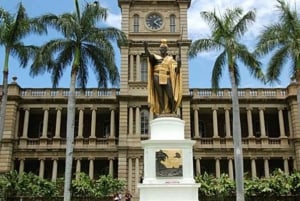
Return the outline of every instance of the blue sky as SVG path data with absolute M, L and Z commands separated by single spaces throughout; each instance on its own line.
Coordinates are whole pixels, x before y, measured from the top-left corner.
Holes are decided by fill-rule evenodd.
M 245 36 L 243 42 L 248 45 L 250 50 L 254 48 L 255 43 L 255 39 L 264 25 L 277 20 L 276 0 L 266 0 L 262 1 L 254 0 L 201 0 L 192 0 L 191 6 L 188 13 L 188 28 L 189 38 L 192 40 L 209 37 L 210 32 L 207 25 L 200 17 L 200 11 L 211 11 L 216 8 L 221 14 L 225 8 L 232 8 L 238 6 L 247 11 L 251 9 L 256 9 L 256 21 L 253 25 L 249 26 L 249 30 Z M 196 58 L 189 60 L 190 84 L 190 88 L 209 88 L 211 72 L 214 61 L 218 53 L 212 52 L 200 53 Z M 57 14 L 74 11 L 74 0 L 21 0 L 26 9 L 30 17 L 35 17 L 47 13 L 53 13 Z M 17 83 L 23 88 L 47 88 L 52 86 L 50 75 L 46 74 L 34 77 L 30 77 L 28 68 L 21 69 L 18 62 L 12 57 L 10 57 L 9 68 L 9 82 L 11 82 L 13 76 L 18 76 Z M 271 85 L 265 85 L 256 80 L 252 79 L 246 68 L 240 65 L 241 79 L 240 88 L 277 87 L 285 87 L 290 83 L 288 66 L 286 66 L 282 75 L 280 78 L 281 82 Z M 110 26 L 121 28 L 121 12 L 118 6 L 118 0 L 99 0 L 102 7 L 108 8 L 109 12 L 109 16 L 106 23 Z M 59 38 L 56 32 L 52 31 L 46 36 L 41 37 L 36 35 L 27 37 L 23 43 L 39 45 L 45 42 L 51 38 Z M 15 13 L 20 0 L 0 0 L 0 6 L 11 13 Z M 59 87 L 69 87 L 69 82 L 70 72 L 66 71 L 59 83 Z M 224 71 L 222 79 L 220 83 L 220 87 L 225 88 L 230 87 L 227 71 Z M 87 87 L 97 87 L 95 77 L 90 73 L 89 81 Z M 0 67 L 2 72 L 4 58 L 4 49 L 0 46 Z M 300 0 L 287 0 L 291 5 L 299 10 Z M 117 65 L 120 66 L 120 59 L 119 50 L 116 48 L 116 57 Z M 93 2 L 93 0 L 79 0 L 81 5 L 86 2 Z M 267 59 L 263 59 L 264 64 L 262 68 L 265 68 L 265 63 Z M 0 83 L 2 83 L 2 73 L 0 79 Z

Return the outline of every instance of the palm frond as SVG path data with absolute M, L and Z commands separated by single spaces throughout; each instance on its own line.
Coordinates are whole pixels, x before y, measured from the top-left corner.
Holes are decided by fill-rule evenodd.
M 300 35 L 300 20 L 296 11 L 291 10 L 290 6 L 283 0 L 277 0 L 278 4 L 276 7 L 278 9 L 280 18 L 279 22 L 274 23 L 268 26 L 264 29 L 259 37 L 259 40 L 256 46 L 255 54 L 259 56 L 265 55 L 269 53 L 273 53 L 270 60 L 268 64 L 266 77 L 268 82 L 272 83 L 275 81 L 279 82 L 279 77 L 282 71 L 283 67 L 288 61 L 292 61 L 292 65 L 290 67 L 290 72 L 295 76 L 297 65 L 300 61 L 299 59 L 300 53 L 300 45 L 299 41 Z
M 237 58 L 246 66 L 249 71 L 251 75 L 260 80 L 264 82 L 265 82 L 264 78 L 264 74 L 261 68 L 261 62 L 257 60 L 256 55 L 253 53 L 249 52 L 246 46 L 242 44 L 238 44 L 237 53 Z
M 104 21 L 106 20 L 108 15 L 107 10 L 107 9 L 97 5 L 89 4 L 87 3 L 84 8 L 82 13 L 80 21 L 80 25 L 84 28 L 86 27 L 89 28 L 94 26 L 99 22 Z
M 282 0 L 278 0 L 279 5 L 275 7 L 277 7 L 280 13 L 280 21 L 284 23 L 288 29 L 292 29 L 293 32 L 297 30 L 294 29 L 298 27 L 296 26 L 294 26 L 298 24 L 297 21 L 299 20 L 297 14 L 296 10 L 294 11 L 292 11 L 289 5 L 290 4 L 284 3 L 286 2 Z
M 64 57 L 62 55 L 67 48 L 71 46 L 70 41 L 69 41 L 62 39 L 54 39 L 56 40 L 51 40 L 42 46 L 40 48 L 38 52 L 35 56 L 34 61 L 30 68 L 30 75 L 35 76 L 42 74 L 47 71 L 48 72 L 52 72 L 56 70 L 62 66 L 67 64 L 67 61 L 63 60 L 68 56 L 70 57 L 66 59 L 72 59 L 72 52 L 68 55 Z M 59 59 L 55 59 L 55 55 L 57 55 Z
M 18 59 L 20 62 L 20 67 L 26 68 L 24 67 L 26 67 L 28 63 L 30 58 L 34 58 L 39 48 L 36 46 L 31 45 L 27 46 L 22 43 L 23 42 L 17 42 L 19 43 L 15 43 L 14 45 L 11 49 L 11 55 Z
M 211 12 L 204 11 L 200 13 L 201 17 L 207 22 L 213 32 L 215 31 L 219 31 L 223 32 L 227 30 L 226 29 L 224 26 L 222 19 L 218 17 L 215 11 Z M 211 34 L 214 35 L 214 33 Z
M 257 44 L 256 45 L 255 54 L 259 56 L 262 56 L 267 54 L 272 51 L 286 41 L 283 40 L 284 37 L 285 39 L 284 35 L 288 35 L 287 34 L 281 24 L 277 23 L 276 23 L 265 28 L 259 36 L 259 40 Z
M 297 60 L 298 62 L 300 61 L 295 58 L 297 57 L 291 56 L 290 61 L 290 66 L 289 70 L 290 68 L 289 76 L 290 74 L 290 79 L 292 80 L 296 79 L 297 71 L 297 69 L 300 67 L 297 67 Z
M 52 63 L 50 63 L 48 64 L 48 68 L 53 69 L 52 71 L 51 69 L 51 76 L 52 84 L 53 88 L 56 88 L 58 85 L 60 79 L 63 75 L 64 71 L 66 67 L 67 66 L 62 65 L 61 63 L 53 62 L 53 60 L 48 61 Z
M 226 55 L 227 55 L 226 51 L 223 51 L 217 58 L 214 64 L 214 65 L 212 73 L 211 82 L 212 88 L 213 90 L 217 90 L 219 87 L 219 82 L 222 76 L 222 71 L 223 73 L 226 62 Z
M 243 35 L 247 30 L 249 24 L 254 22 L 256 16 L 254 11 L 248 11 L 237 23 L 234 27 L 233 29 L 233 33 L 235 33 L 237 37 L 239 37 Z
M 266 74 L 268 82 L 273 83 L 274 81 L 279 82 L 279 78 L 280 74 L 281 73 L 285 63 L 286 63 L 289 57 L 289 50 L 288 52 L 289 47 L 287 46 L 283 46 L 275 52 L 270 61 L 267 68 L 267 74 Z
M 115 65 L 113 48 L 109 42 L 105 46 L 101 47 L 97 46 L 87 45 L 86 51 L 89 56 L 91 60 L 94 72 L 97 77 L 99 87 L 107 87 L 107 81 L 110 81 L 111 84 L 114 85 L 118 84 L 119 79 L 119 75 L 117 66 Z
M 11 44 L 14 41 L 18 40 L 24 37 L 27 33 L 29 29 L 30 25 L 29 19 L 26 12 L 24 7 L 21 2 L 19 5 L 16 17 L 14 23 L 13 22 L 10 33 Z
M 189 57 L 192 58 L 196 57 L 198 53 L 198 52 L 209 51 L 219 51 L 222 47 L 222 45 L 212 39 L 201 39 L 194 41 L 191 45 L 189 49 Z
M 4 20 L 10 17 L 10 16 L 9 12 L 8 12 L 2 8 L 0 6 L 0 18 Z

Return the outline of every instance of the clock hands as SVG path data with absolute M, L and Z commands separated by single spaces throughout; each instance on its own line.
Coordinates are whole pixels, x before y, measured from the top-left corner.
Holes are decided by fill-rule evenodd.
M 157 18 L 157 19 L 154 20 L 153 23 L 158 26 L 162 25 L 161 24 L 160 21 L 161 20 Z

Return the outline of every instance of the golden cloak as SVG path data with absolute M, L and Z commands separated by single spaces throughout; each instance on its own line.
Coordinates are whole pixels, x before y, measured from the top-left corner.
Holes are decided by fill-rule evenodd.
M 159 55 L 153 54 L 156 59 L 162 60 L 162 64 L 158 64 L 162 66 L 169 72 L 169 77 L 167 78 L 171 80 L 171 82 L 173 95 L 175 104 L 174 102 L 175 107 L 174 111 L 171 111 L 170 107 L 167 100 L 168 98 L 166 93 L 164 97 L 158 97 L 158 94 L 155 93 L 153 82 L 154 70 L 154 68 L 148 60 L 148 102 L 150 105 L 150 109 L 153 113 L 158 114 L 160 114 L 160 111 L 164 111 L 166 113 L 174 113 L 176 112 L 178 107 L 180 106 L 182 97 L 182 79 L 181 72 L 179 69 L 178 74 L 175 69 L 177 68 L 177 63 L 173 58 L 172 56 L 167 55 L 167 56 L 163 58 Z M 166 107 L 162 109 L 161 110 L 158 99 L 160 98 L 164 98 L 165 106 Z

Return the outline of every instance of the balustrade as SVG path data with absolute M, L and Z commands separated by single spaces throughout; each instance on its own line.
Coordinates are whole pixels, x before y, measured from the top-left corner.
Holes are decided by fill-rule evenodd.
M 234 139 L 230 138 L 220 138 L 204 137 L 206 138 L 201 137 L 199 138 L 195 138 L 194 140 L 200 145 L 198 146 L 205 145 L 212 145 L 208 147 L 214 147 L 214 146 L 218 147 L 220 144 L 223 145 L 229 145 L 231 146 L 233 142 L 232 140 Z M 263 139 L 261 138 L 252 138 L 242 138 L 242 144 L 248 148 L 254 147 L 252 148 L 257 148 L 257 146 L 262 144 Z M 283 147 L 282 140 L 284 139 L 278 138 L 267 138 L 267 144 L 272 147 Z
M 69 89 L 21 89 L 20 92 L 20 96 L 25 97 L 23 98 L 36 97 L 43 97 L 47 98 L 54 97 L 67 97 L 69 94 Z M 75 96 L 80 97 L 114 97 L 119 94 L 118 91 L 118 89 L 89 89 L 83 90 L 77 89 L 75 92 Z
M 46 142 L 46 145 L 51 146 L 53 145 L 54 147 L 58 145 L 62 145 L 65 146 L 66 144 L 66 138 L 50 138 L 46 139 L 40 138 L 21 138 L 17 141 L 17 145 L 23 148 L 24 144 L 27 148 L 33 148 L 33 147 L 37 149 L 40 145 L 43 149 L 43 147 L 45 144 L 40 143 L 43 142 L 41 141 Z M 85 145 L 89 145 L 93 139 L 89 138 L 83 138 L 79 141 L 75 140 L 75 146 Z M 96 138 L 95 141 L 96 141 L 96 145 L 108 145 L 109 143 L 109 139 L 107 138 Z M 20 141 L 26 142 L 24 143 L 20 143 Z M 56 143 L 55 142 L 55 141 L 59 143 L 58 144 Z
M 263 97 L 267 98 L 284 97 L 284 99 L 287 95 L 286 89 L 282 89 L 284 88 L 280 89 L 239 89 L 238 91 L 238 95 L 240 98 L 247 97 Z M 214 91 L 211 89 L 192 89 L 191 88 L 190 93 L 193 97 L 221 97 L 230 98 L 232 94 L 231 89 L 220 89 L 216 92 L 212 92 Z

